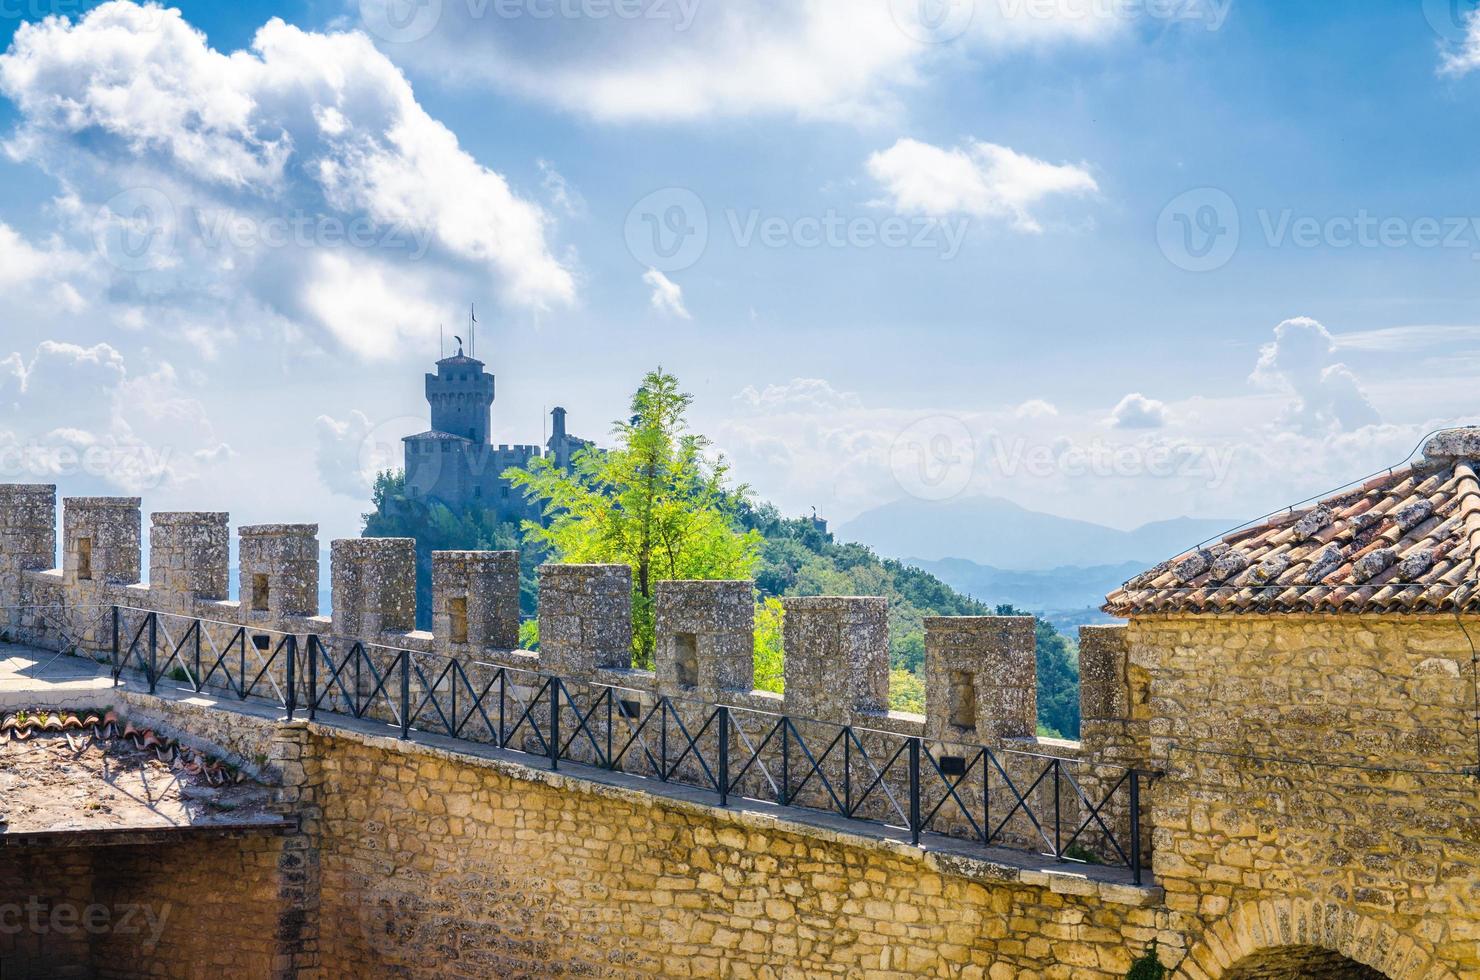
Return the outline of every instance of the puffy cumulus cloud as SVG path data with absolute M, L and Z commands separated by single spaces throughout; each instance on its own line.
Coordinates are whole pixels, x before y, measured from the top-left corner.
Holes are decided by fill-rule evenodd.
M 72 484 L 135 494 L 195 479 L 232 455 L 231 448 L 218 440 L 203 405 L 189 394 L 171 364 L 159 361 L 145 373 L 130 372 L 120 351 L 103 342 L 89 347 L 46 340 L 27 357 L 16 352 L 0 359 L 0 479 L 66 479 Z
M 1346 365 L 1335 360 L 1336 342 L 1323 324 L 1309 317 L 1295 317 L 1276 325 L 1273 342 L 1263 346 L 1251 380 L 1265 387 L 1288 392 L 1295 397 L 1280 418 L 1284 424 L 1302 432 L 1313 433 L 1335 430 L 1352 430 L 1379 423 L 1381 419 L 1354 374 Z
M 1064 40 L 1091 40 L 1116 34 L 1123 22 L 1102 4 L 1043 4 L 953 3 L 937 24 L 915 0 L 807 0 L 727 0 L 723 4 L 690 0 L 636 0 L 615 4 L 585 0 L 449 0 L 410 7 L 402 0 L 349 0 L 350 19 L 381 40 L 383 48 L 401 63 L 457 78 L 487 81 L 529 98 L 603 121 L 704 119 L 776 112 L 805 118 L 868 119 L 892 111 L 901 91 L 919 84 L 931 67 L 965 51 L 990 54 L 1005 47 Z
M 1016 418 L 1023 419 L 1050 418 L 1059 415 L 1057 407 L 1052 403 L 1042 399 L 1030 399 L 1020 404 L 1013 410 L 1013 414 Z
M 1464 36 L 1455 43 L 1441 49 L 1440 55 L 1439 74 L 1458 77 L 1467 75 L 1480 67 L 1480 7 L 1468 11 L 1464 16 Z
M 643 282 L 651 288 L 650 304 L 653 309 L 661 313 L 683 319 L 692 319 L 684 304 L 682 289 L 656 268 L 650 268 L 642 277 Z
M 1143 429 L 1160 428 L 1167 424 L 1169 417 L 1169 411 L 1165 403 L 1159 400 L 1149 398 L 1138 392 L 1126 394 L 1113 409 L 1108 421 L 1114 428 L 1129 429 Z
M 251 303 L 255 321 L 293 323 L 367 356 L 387 356 L 412 334 L 424 340 L 454 311 L 425 297 L 474 294 L 492 280 L 509 304 L 539 310 L 574 300 L 573 273 L 550 253 L 550 215 L 461 148 L 454 134 L 422 109 L 403 74 L 361 34 L 314 34 L 272 19 L 257 32 L 249 50 L 220 53 L 176 11 L 112 0 L 73 22 L 59 17 L 21 26 L 0 62 L 0 89 L 15 105 L 20 122 L 6 149 L 15 158 L 42 166 L 67 188 L 58 208 L 111 268 L 110 299 L 166 308 L 218 309 L 225 304 Z M 402 320 L 391 320 L 385 308 L 402 309 Z
M 887 195 L 881 202 L 899 213 L 939 217 L 954 214 L 1007 222 L 1018 231 L 1037 233 L 1043 229 L 1030 210 L 1052 196 L 1089 194 L 1098 191 L 1098 184 L 1083 165 L 1051 164 L 1000 145 L 976 141 L 948 149 L 904 137 L 888 149 L 870 155 L 865 168 Z

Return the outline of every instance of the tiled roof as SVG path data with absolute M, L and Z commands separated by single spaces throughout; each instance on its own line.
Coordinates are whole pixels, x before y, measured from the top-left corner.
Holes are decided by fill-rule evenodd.
M 1480 611 L 1476 555 L 1480 534 L 1480 427 L 1442 431 L 1426 443 L 1421 461 L 1384 474 L 1303 509 L 1288 511 L 1230 534 L 1217 543 L 1192 549 L 1132 579 L 1109 595 L 1103 610 L 1120 617 L 1152 613 L 1377 612 L 1451 613 Z

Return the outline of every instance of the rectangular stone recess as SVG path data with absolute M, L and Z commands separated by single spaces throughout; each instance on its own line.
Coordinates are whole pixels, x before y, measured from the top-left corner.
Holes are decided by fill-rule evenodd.
M 1036 637 L 1033 617 L 930 617 L 925 620 L 927 733 L 932 737 L 971 743 L 988 742 L 1000 738 L 1030 738 L 1036 734 Z
M 134 584 L 140 581 L 142 541 L 141 502 L 139 498 L 111 497 L 79 497 L 63 499 L 64 578 L 71 582 L 91 581 L 97 583 Z
M 597 669 L 630 668 L 632 663 L 632 571 L 627 565 L 548 564 L 539 568 L 540 608 L 540 669 L 572 679 L 589 678 Z
M 887 710 L 888 692 L 889 640 L 886 599 L 878 597 L 801 597 L 784 599 L 784 686 L 787 713 L 846 724 L 856 715 L 876 714 Z
M 519 556 L 517 552 L 439 551 L 432 554 L 432 628 L 440 643 L 456 646 L 468 645 L 476 649 L 513 650 L 519 646 Z
M 748 581 L 719 580 L 661 581 L 654 588 L 656 649 L 655 670 L 659 691 L 714 701 L 725 691 L 751 691 L 754 683 L 754 586 Z
M 239 527 L 239 591 L 244 609 L 254 622 L 286 617 L 305 617 L 318 615 L 320 568 L 318 526 L 313 524 L 266 524 Z

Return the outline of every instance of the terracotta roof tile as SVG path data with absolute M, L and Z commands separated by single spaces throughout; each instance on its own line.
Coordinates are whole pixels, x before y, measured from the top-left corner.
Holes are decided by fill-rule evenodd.
M 1442 431 L 1427 442 L 1422 460 L 1342 491 L 1305 509 L 1285 512 L 1179 555 L 1133 578 L 1106 598 L 1105 611 L 1120 616 L 1162 612 L 1429 612 L 1480 611 L 1476 551 L 1480 544 L 1480 431 L 1479 427 Z

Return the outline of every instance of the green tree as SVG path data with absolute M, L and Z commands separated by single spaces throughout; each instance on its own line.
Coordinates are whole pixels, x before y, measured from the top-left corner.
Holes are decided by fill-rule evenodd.
M 784 662 L 783 639 L 784 611 L 780 598 L 771 597 L 763 600 L 756 605 L 754 627 L 754 641 L 755 689 L 781 694 L 784 688 Z
M 508 470 L 505 475 L 531 499 L 542 502 L 545 523 L 525 522 L 525 540 L 543 545 L 563 563 L 625 563 L 633 569 L 634 661 L 640 665 L 650 666 L 654 642 L 652 593 L 657 581 L 684 579 L 752 579 L 759 555 L 760 534 L 735 530 L 734 502 L 748 497 L 748 488 L 727 489 L 728 467 L 722 457 L 708 457 L 709 440 L 689 431 L 686 416 L 693 397 L 680 390 L 677 378 L 660 370 L 648 373 L 631 401 L 631 418 L 614 424 L 615 448 L 577 452 L 567 472 L 548 459 L 535 459 L 528 468 Z

